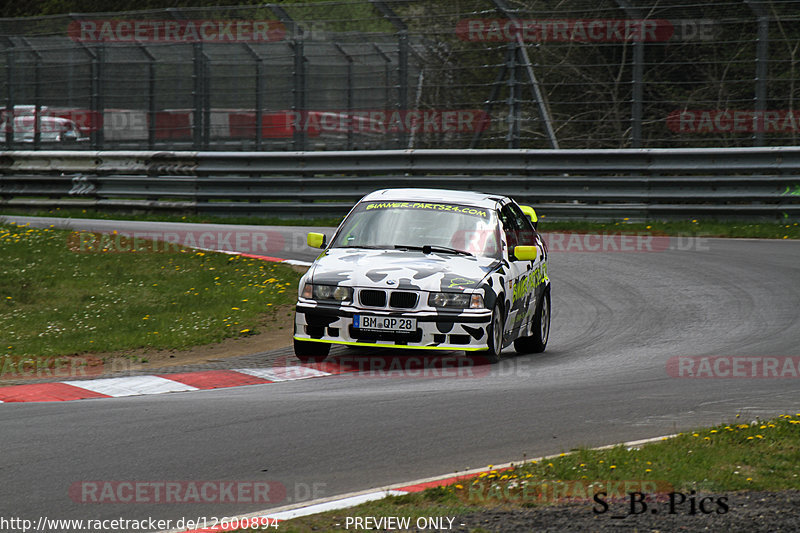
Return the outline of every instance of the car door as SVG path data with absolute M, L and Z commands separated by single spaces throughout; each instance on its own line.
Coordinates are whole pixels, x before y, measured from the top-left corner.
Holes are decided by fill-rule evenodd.
M 506 240 L 510 274 L 509 278 L 513 283 L 509 295 L 510 303 L 504 332 L 505 344 L 509 343 L 529 330 L 528 326 L 534 315 L 538 297 L 541 293 L 540 287 L 546 275 L 546 250 L 530 221 L 518 206 L 512 202 L 503 206 L 500 211 L 500 217 Z M 519 261 L 514 258 L 514 246 L 535 246 L 539 248 L 539 253 L 535 261 Z

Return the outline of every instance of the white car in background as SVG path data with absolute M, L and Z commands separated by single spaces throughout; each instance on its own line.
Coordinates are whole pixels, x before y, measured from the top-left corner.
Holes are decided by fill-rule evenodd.
M 89 137 L 85 136 L 75 122 L 66 118 L 44 115 L 40 111 L 39 122 L 40 142 L 48 144 L 57 143 L 83 143 L 89 141 Z M 36 117 L 32 112 L 28 114 L 17 114 L 13 120 L 13 142 L 33 143 L 35 139 Z M 5 117 L 0 124 L 0 143 L 5 143 L 7 135 L 12 125 Z

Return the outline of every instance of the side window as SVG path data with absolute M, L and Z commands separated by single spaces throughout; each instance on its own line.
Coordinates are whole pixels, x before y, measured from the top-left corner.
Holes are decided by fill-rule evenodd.
M 499 210 L 499 215 L 509 248 L 509 253 L 511 253 L 513 247 L 519 245 L 519 240 L 518 236 L 520 228 L 518 221 L 510 209 L 508 204 Z
M 517 244 L 530 246 L 539 244 L 538 243 L 537 235 L 529 219 L 516 204 L 510 204 L 506 206 L 518 229 L 517 234 Z

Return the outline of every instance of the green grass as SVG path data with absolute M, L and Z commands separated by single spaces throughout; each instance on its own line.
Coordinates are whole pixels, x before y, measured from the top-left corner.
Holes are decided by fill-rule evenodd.
M 118 253 L 74 252 L 69 245 L 77 234 L 67 231 L 0 224 L 0 355 L 45 357 L 136 349 L 177 349 L 220 341 L 226 338 L 257 333 L 257 324 L 276 307 L 294 303 L 300 274 L 288 267 L 249 258 L 184 249 L 167 253 L 155 253 L 142 249 L 138 252 Z
M 738 221 L 722 221 L 699 219 L 680 221 L 655 221 L 643 223 L 635 223 L 625 219 L 613 222 L 561 221 L 551 221 L 544 215 L 540 220 L 540 230 L 545 232 L 556 231 L 649 233 L 669 235 L 716 237 L 791 239 L 800 239 L 800 223 L 788 221 L 781 223 Z M 336 227 L 341 221 L 341 217 L 335 217 L 300 219 L 285 219 L 270 217 L 231 217 L 138 213 L 109 213 L 92 210 L 55 208 L 50 210 L 29 211 L 2 209 L 0 215 L 41 216 L 71 218 L 90 218 L 112 220 L 137 220 L 226 224 L 296 226 L 325 226 Z
M 400 496 L 393 496 L 347 509 L 294 519 L 279 524 L 283 532 L 344 531 L 344 517 L 391 516 L 409 517 L 462 515 L 487 509 L 518 509 L 567 501 L 591 503 L 594 493 L 609 489 L 608 498 L 617 495 L 624 497 L 628 489 L 646 492 L 676 492 L 720 495 L 735 491 L 800 489 L 800 417 L 799 413 L 764 421 L 726 424 L 680 434 L 675 437 L 629 449 L 621 446 L 599 450 L 579 449 L 540 461 L 531 461 L 503 470 L 493 470 L 491 465 L 478 476 L 463 479 L 458 483 Z

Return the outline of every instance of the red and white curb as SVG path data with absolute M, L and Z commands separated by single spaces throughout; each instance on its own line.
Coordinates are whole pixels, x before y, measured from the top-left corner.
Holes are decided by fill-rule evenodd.
M 217 249 L 195 248 L 197 249 L 212 252 L 238 256 L 262 260 L 269 262 L 273 262 L 285 264 L 293 266 L 310 267 L 313 262 L 280 258 L 276 257 L 237 252 L 228 250 Z
M 272 524 L 296 518 L 337 510 L 346 509 L 368 502 L 382 499 L 388 496 L 396 496 L 423 491 L 430 488 L 449 485 L 473 479 L 485 472 L 506 470 L 516 466 L 521 466 L 521 462 L 511 462 L 484 468 L 467 470 L 459 475 L 442 475 L 394 485 L 383 488 L 369 490 L 336 496 L 331 498 L 317 500 L 239 516 L 229 519 L 234 525 L 213 527 L 198 529 L 174 529 L 160 533 L 211 533 L 221 531 L 231 531 L 240 529 L 242 523 L 255 523 L 259 520 L 266 524 Z M 609 449 L 621 445 L 631 448 L 636 448 L 645 444 L 673 438 L 676 434 L 662 436 L 597 447 L 592 449 L 597 450 Z M 560 453 L 531 459 L 539 462 L 565 455 Z
M 328 363 L 318 363 L 313 365 L 202 371 L 182 373 L 133 376 L 28 384 L 0 387 L 0 403 L 25 402 L 67 401 L 94 398 L 107 398 L 146 395 L 203 390 L 290 381 L 336 375 L 353 370 Z

